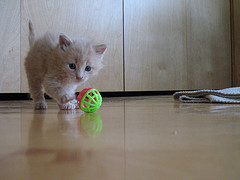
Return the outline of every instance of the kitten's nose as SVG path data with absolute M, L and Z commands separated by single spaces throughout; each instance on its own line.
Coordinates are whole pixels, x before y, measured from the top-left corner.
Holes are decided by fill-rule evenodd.
M 80 81 L 84 78 L 77 76 L 76 76 L 76 78 L 79 82 Z

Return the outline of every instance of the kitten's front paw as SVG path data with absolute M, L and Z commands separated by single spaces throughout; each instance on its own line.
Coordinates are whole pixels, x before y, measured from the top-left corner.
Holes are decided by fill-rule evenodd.
M 59 108 L 62 110 L 66 110 L 77 109 L 78 107 L 78 105 L 74 103 L 73 104 L 70 100 L 70 102 L 63 104 L 59 104 Z
M 47 104 L 44 102 L 35 102 L 35 109 L 47 109 Z
M 77 100 L 75 99 L 69 102 L 69 103 L 73 104 L 77 107 L 74 108 L 79 109 L 79 107 L 77 103 Z
M 75 99 L 75 98 L 74 94 L 73 96 L 65 95 L 61 97 L 60 102 L 61 104 L 65 104 Z

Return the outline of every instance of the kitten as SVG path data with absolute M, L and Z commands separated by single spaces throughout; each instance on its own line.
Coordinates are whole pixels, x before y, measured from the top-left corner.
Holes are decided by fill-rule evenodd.
M 107 48 L 106 44 L 99 45 L 95 45 L 89 40 L 85 38 L 72 39 L 64 34 L 56 35 L 48 32 L 41 38 L 35 41 L 35 35 L 32 23 L 29 20 L 29 38 L 30 50 L 25 60 L 25 68 L 27 75 L 30 92 L 35 105 L 35 109 L 46 109 L 47 105 L 45 101 L 43 87 L 48 95 L 56 100 L 60 109 L 73 109 L 78 108 L 77 102 L 75 99 L 75 89 L 89 78 L 97 74 L 99 70 L 103 67 L 102 61 Z

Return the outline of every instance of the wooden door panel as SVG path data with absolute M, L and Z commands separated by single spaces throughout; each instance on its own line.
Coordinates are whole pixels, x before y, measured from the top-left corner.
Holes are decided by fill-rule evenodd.
M 34 25 L 38 37 L 44 34 L 48 30 L 56 32 L 64 32 L 73 37 L 88 37 L 98 44 L 105 43 L 109 46 L 104 58 L 104 63 L 105 67 L 101 70 L 98 76 L 90 80 L 78 89 L 78 92 L 85 87 L 93 87 L 98 89 L 101 91 L 123 91 L 123 43 L 122 4 L 122 0 L 103 0 L 105 1 L 97 0 L 52 0 L 51 1 L 45 0 L 40 1 L 38 0 L 22 0 L 21 23 L 21 68 L 21 92 L 28 92 L 28 86 L 25 71 L 23 66 L 26 55 L 29 48 L 28 39 L 28 20 L 31 19 Z
M 1 64 L 0 65 L 0 93 L 19 93 L 20 91 L 20 35 L 20 1 L 12 0 L 0 0 L 0 24 L 1 30 L 0 37 L 1 41 L 0 46 L 0 55 L 1 53 L 0 60 Z

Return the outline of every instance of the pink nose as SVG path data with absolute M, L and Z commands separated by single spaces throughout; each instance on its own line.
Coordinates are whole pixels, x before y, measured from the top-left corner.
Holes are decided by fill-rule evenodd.
M 80 81 L 82 80 L 82 77 L 78 77 L 77 75 L 76 79 Z

